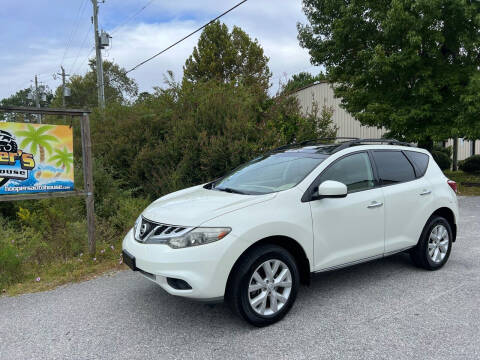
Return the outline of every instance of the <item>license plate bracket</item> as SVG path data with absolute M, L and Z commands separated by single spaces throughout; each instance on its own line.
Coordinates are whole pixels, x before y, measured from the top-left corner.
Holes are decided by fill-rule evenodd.
M 134 256 L 129 253 L 125 250 L 122 251 L 123 262 L 134 271 L 136 271 L 137 270 L 136 265 L 136 261 Z

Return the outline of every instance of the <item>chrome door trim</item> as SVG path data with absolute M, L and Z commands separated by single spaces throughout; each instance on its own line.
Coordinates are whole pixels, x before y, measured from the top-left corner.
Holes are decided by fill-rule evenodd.
M 339 269 L 355 265 L 374 260 L 378 259 L 383 258 L 383 254 L 379 255 L 378 255 L 365 258 L 353 261 L 338 265 L 321 269 L 319 270 L 314 271 L 314 273 L 317 273 L 330 271 Z
M 384 253 L 384 257 L 389 257 L 387 256 L 393 255 L 397 253 L 400 253 L 411 249 L 415 247 L 417 245 L 412 245 L 414 246 L 410 246 L 397 250 L 390 251 L 386 253 Z
M 318 270 L 312 272 L 314 273 L 318 273 L 331 271 L 336 270 L 347 267 L 352 266 L 371 261 L 379 259 L 393 255 L 397 253 L 400 253 L 415 247 L 416 246 L 410 246 L 401 249 L 392 251 L 379 255 L 369 257 L 353 261 L 338 265 L 330 267 L 328 267 Z

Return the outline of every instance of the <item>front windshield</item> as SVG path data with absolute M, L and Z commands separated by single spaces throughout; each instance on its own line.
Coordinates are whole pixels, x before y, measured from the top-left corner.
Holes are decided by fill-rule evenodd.
M 230 173 L 213 184 L 212 189 L 243 194 L 265 194 L 289 189 L 295 186 L 301 181 L 315 168 L 323 161 L 325 157 L 314 156 L 310 157 L 303 154 L 294 154 L 279 153 L 263 156 L 255 159 L 241 166 Z

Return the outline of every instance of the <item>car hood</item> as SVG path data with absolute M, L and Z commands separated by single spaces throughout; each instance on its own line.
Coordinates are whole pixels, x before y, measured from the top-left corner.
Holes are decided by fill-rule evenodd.
M 199 185 L 172 193 L 160 198 L 147 207 L 142 214 L 146 218 L 153 221 L 172 225 L 191 226 L 198 226 L 207 221 L 229 212 L 241 209 L 255 204 L 273 199 L 277 193 L 261 195 L 246 195 L 229 193 L 221 191 L 205 189 L 203 185 Z

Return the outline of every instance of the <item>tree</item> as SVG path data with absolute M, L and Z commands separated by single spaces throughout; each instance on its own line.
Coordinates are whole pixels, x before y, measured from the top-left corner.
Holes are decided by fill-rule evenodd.
M 192 53 L 186 61 L 184 67 L 184 80 L 191 82 L 206 81 L 214 79 L 225 82 L 241 83 L 245 85 L 257 85 L 265 91 L 268 89 L 271 75 L 268 65 L 268 58 L 264 55 L 264 51 L 256 39 L 252 41 L 250 37 L 243 30 L 238 27 L 234 26 L 232 31 L 230 32 L 225 24 L 216 21 L 205 28 L 201 34 L 199 40 Z
M 62 170 L 66 170 L 67 173 L 69 173 L 73 165 L 73 153 L 72 153 L 65 147 L 62 149 L 54 149 L 55 153 L 56 154 L 51 157 L 50 157 L 49 161 L 54 162 L 55 162 L 57 167 L 61 167 Z M 63 173 L 59 172 L 55 176 L 58 177 Z
M 123 103 L 127 102 L 137 95 L 138 91 L 138 86 L 135 80 L 128 77 L 125 69 L 120 67 L 112 62 L 108 61 L 103 61 L 104 77 L 104 83 L 106 103 Z M 71 89 L 71 96 L 66 97 L 66 106 L 70 108 L 92 108 L 98 106 L 96 67 L 95 59 L 91 59 L 89 63 L 91 69 L 84 76 L 76 75 L 72 75 L 65 85 Z M 62 86 L 59 86 L 55 93 L 55 98 L 52 105 L 55 107 L 62 107 Z
M 301 72 L 293 75 L 292 78 L 287 81 L 282 90 L 283 93 L 287 94 L 315 83 L 326 79 L 325 75 L 322 73 L 315 75 L 310 74 L 312 73 L 305 72 Z
M 304 10 L 310 24 L 298 26 L 300 44 L 309 50 L 312 64 L 325 66 L 329 81 L 335 84 L 335 96 L 342 98 L 342 105 L 365 125 L 386 127 L 391 135 L 404 139 L 418 141 L 428 139 L 439 140 L 464 135 L 480 121 L 480 110 L 473 105 L 480 100 L 480 93 L 473 91 L 480 63 L 480 2 L 459 0 L 394 0 L 388 1 L 304 0 Z
M 31 88 L 26 88 L 18 91 L 14 94 L 7 98 L 2 99 L 0 102 L 0 106 L 22 106 L 26 107 L 31 106 L 35 106 L 35 100 L 29 95 L 33 92 Z M 51 103 L 53 99 L 53 95 L 51 91 L 48 86 L 42 85 L 39 87 L 46 96 L 44 101 L 40 98 L 40 103 L 42 107 L 48 107 Z M 13 121 L 21 117 L 23 122 L 24 115 L 20 114 L 12 114 L 0 113 L 0 120 L 6 120 Z

